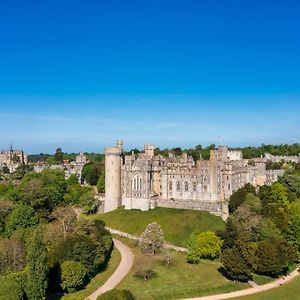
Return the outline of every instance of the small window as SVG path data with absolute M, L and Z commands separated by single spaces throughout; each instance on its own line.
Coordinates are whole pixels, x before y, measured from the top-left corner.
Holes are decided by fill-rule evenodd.
M 196 191 L 197 189 L 197 183 L 195 182 L 193 182 L 193 191 Z
M 230 190 L 230 184 L 228 184 L 228 190 Z
M 169 190 L 172 190 L 172 181 L 170 181 L 169 184 Z
M 189 189 L 188 182 L 185 182 L 185 191 L 188 191 Z
M 180 181 L 179 183 L 178 181 L 176 187 L 177 191 L 180 191 L 181 189 Z

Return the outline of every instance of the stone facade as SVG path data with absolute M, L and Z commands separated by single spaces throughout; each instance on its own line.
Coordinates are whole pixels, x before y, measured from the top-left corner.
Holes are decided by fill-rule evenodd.
M 86 156 L 86 155 L 81 152 L 76 156 L 76 160 L 69 163 L 70 162 L 66 161 L 65 160 L 63 164 L 50 165 L 47 163 L 43 162 L 39 162 L 34 165 L 34 172 L 38 173 L 43 171 L 47 169 L 60 169 L 65 171 L 65 179 L 69 178 L 73 174 L 77 176 L 80 184 L 84 184 L 81 176 L 82 170 L 85 164 L 89 162 Z
M 155 145 L 145 145 L 143 153 L 127 155 L 123 154 L 122 141 L 118 141 L 117 147 L 105 148 L 106 193 L 104 207 L 105 212 L 112 210 L 122 205 L 127 209 L 139 209 L 145 211 L 157 207 L 181 208 L 208 211 L 225 219 L 228 215 L 228 207 L 227 200 L 233 192 L 242 187 L 247 183 L 259 186 L 266 184 L 272 184 L 277 178 L 283 174 L 283 170 L 266 170 L 266 163 L 264 159 L 249 160 L 243 159 L 241 151 L 231 151 L 225 146 L 221 146 L 216 150 L 211 150 L 209 160 L 200 160 L 195 162 L 192 157 L 184 153 L 180 157 L 170 153 L 168 158 L 154 153 Z
M 18 166 L 28 164 L 28 157 L 24 152 L 23 150 L 13 150 L 12 148 L 9 150 L 1 150 L 0 155 L 0 167 L 1 167 L 7 166 L 11 174 L 13 172 L 17 169 Z

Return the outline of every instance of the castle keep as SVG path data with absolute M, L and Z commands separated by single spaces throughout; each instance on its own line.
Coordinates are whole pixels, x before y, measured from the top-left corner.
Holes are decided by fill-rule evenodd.
M 249 183 L 258 186 L 271 183 L 277 180 L 278 176 L 283 175 L 283 170 L 266 170 L 266 163 L 263 158 L 254 160 L 242 159 L 242 151 L 231 151 L 225 146 L 219 146 L 217 150 L 211 150 L 209 160 L 200 160 L 196 161 L 185 153 L 180 156 L 176 156 L 170 152 L 168 157 L 154 154 L 155 145 L 145 145 L 143 153 L 124 155 L 122 141 L 118 141 L 116 147 L 105 148 L 105 173 L 106 179 L 105 188 L 106 192 L 104 206 L 104 211 L 108 212 L 123 205 L 127 209 L 139 209 L 145 211 L 157 207 L 181 208 L 185 209 L 204 210 L 225 218 L 228 214 L 228 206 L 226 200 L 238 189 Z

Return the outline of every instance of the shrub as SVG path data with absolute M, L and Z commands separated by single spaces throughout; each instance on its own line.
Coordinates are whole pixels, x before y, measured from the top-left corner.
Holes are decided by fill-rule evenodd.
M 3 277 L 0 277 L 0 300 L 22 300 L 23 298 L 23 291 L 21 285 L 16 281 L 11 278 L 5 277 L 1 276 Z
M 134 300 L 134 298 L 132 294 L 129 290 L 120 290 L 114 289 L 109 291 L 108 291 L 98 297 L 97 300 Z
M 223 242 L 214 232 L 207 231 L 209 232 L 204 232 L 197 234 L 193 234 L 191 238 L 191 241 L 189 245 L 189 252 L 187 256 L 187 261 L 190 263 L 198 263 L 201 258 L 212 259 L 214 259 L 219 256 Z
M 85 267 L 79 262 L 69 260 L 65 261 L 61 264 L 61 287 L 68 292 L 74 292 L 78 290 L 83 286 L 85 278 L 87 274 L 87 271 Z

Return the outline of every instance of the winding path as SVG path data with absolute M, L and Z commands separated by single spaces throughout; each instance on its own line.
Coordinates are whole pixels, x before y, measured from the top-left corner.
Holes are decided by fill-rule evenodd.
M 186 300 L 218 300 L 229 299 L 244 296 L 255 294 L 261 292 L 270 290 L 274 288 L 280 287 L 280 286 L 289 282 L 296 277 L 300 275 L 298 268 L 288 275 L 284 277 L 267 284 L 259 286 L 255 286 L 255 287 L 237 291 L 228 293 L 215 295 L 207 296 L 193 298 L 183 299 Z
M 120 241 L 113 238 L 114 244 L 117 249 L 121 254 L 121 261 L 119 265 L 115 271 L 107 281 L 97 290 L 86 299 L 92 300 L 96 300 L 98 296 L 116 287 L 121 281 L 129 272 L 133 264 L 134 256 L 132 252 L 129 247 L 128 247 Z
M 116 287 L 129 272 L 133 264 L 134 256 L 130 248 L 117 239 L 113 239 L 114 244 L 117 249 L 121 254 L 121 261 L 119 265 L 115 271 L 107 281 L 97 290 L 86 299 L 92 300 L 96 300 L 98 296 Z M 191 298 L 183 299 L 184 300 L 217 300 L 230 299 L 243 296 L 251 295 L 276 288 L 289 282 L 300 275 L 298 268 L 288 275 L 272 282 L 261 286 L 255 285 L 251 288 L 236 291 L 222 294 L 207 296 Z

